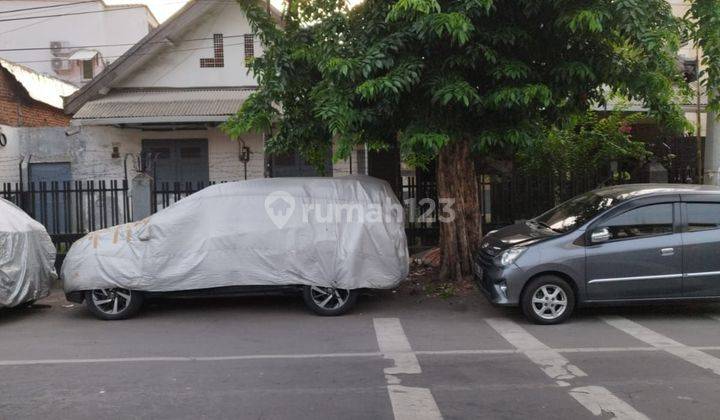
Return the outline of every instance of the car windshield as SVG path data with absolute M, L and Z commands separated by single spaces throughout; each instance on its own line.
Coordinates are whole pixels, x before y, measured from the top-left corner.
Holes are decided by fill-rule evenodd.
M 599 195 L 593 192 L 589 192 L 565 202 L 533 219 L 531 221 L 539 225 L 560 233 L 568 232 L 578 227 L 602 212 L 617 204 L 619 201 L 612 197 Z

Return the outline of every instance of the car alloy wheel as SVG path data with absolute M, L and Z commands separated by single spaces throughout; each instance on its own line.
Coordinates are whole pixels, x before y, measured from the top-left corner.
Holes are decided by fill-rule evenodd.
M 105 320 L 117 320 L 129 318 L 137 313 L 142 306 L 144 298 L 143 293 L 120 288 L 110 288 L 106 289 L 99 289 L 89 290 L 85 292 L 85 297 L 86 305 L 90 312 L 98 318 Z
M 533 295 L 532 300 L 532 308 L 536 315 L 543 319 L 551 321 L 556 319 L 562 316 L 566 310 L 568 305 L 568 300 L 567 296 L 562 288 L 556 285 L 551 284 L 547 284 L 538 288 Z
M 567 280 L 554 275 L 549 274 L 540 276 L 531 280 L 525 287 L 520 296 L 520 306 L 525 316 L 531 321 L 538 324 L 547 325 L 558 324 L 563 322 L 570 317 L 574 310 L 575 306 L 575 296 L 574 289 Z
M 312 286 L 310 292 L 313 302 L 320 308 L 327 310 L 337 310 L 347 303 L 350 296 L 350 291 L 346 289 L 338 289 L 327 287 Z
M 352 308 L 357 300 L 358 294 L 358 290 L 352 290 L 329 287 L 313 286 L 304 286 L 303 293 L 303 298 L 307 307 L 317 314 L 324 316 L 334 316 L 343 314 Z
M 112 289 L 97 289 L 92 291 L 92 300 L 94 305 L 102 312 L 109 315 L 115 315 L 120 313 L 127 309 L 131 304 L 132 300 L 132 296 L 129 290 L 118 288 L 114 288 Z

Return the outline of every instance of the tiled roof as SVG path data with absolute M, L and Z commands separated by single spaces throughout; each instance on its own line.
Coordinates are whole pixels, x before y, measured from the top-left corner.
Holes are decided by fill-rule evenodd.
M 208 88 L 206 89 L 139 89 L 112 91 L 108 94 L 97 99 L 89 101 L 83 105 L 73 117 L 74 121 L 82 122 L 86 120 L 109 119 L 134 119 L 166 117 L 169 121 L 175 117 L 181 118 L 196 117 L 198 122 L 204 117 L 211 117 L 212 122 L 221 117 L 225 118 L 236 113 L 242 104 L 254 90 L 253 88 Z

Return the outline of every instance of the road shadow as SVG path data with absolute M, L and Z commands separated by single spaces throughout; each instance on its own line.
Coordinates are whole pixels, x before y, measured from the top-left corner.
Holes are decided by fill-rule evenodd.
M 0 326 L 20 321 L 32 316 L 36 315 L 39 313 L 44 312 L 52 308 L 52 306 L 47 304 L 40 304 L 36 303 L 31 305 L 24 304 L 16 307 L 8 308 L 0 308 Z
M 691 318 L 695 319 L 699 318 L 720 317 L 720 301 L 709 301 L 703 302 L 663 303 L 650 303 L 603 306 L 594 306 L 577 308 L 574 318 L 580 319 L 593 317 L 612 316 L 621 316 L 631 318 L 657 319 L 662 318 L 674 319 Z
M 301 297 L 285 296 L 232 296 L 226 297 L 176 298 L 152 298 L 146 301 L 142 311 L 142 317 L 191 316 L 198 313 L 234 316 L 266 314 L 309 314 L 302 301 Z

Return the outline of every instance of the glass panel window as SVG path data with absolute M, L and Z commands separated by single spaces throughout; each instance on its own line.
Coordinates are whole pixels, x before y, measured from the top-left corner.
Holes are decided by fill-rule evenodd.
M 604 223 L 603 226 L 608 228 L 611 234 L 611 239 L 622 239 L 649 236 L 672 233 L 673 229 L 673 204 L 668 203 L 645 206 L 630 210 L 615 217 Z
M 244 53 L 245 63 L 246 67 L 249 67 L 254 59 L 255 55 L 254 44 L 254 34 L 244 34 Z
M 688 203 L 687 206 L 688 231 L 697 231 L 710 229 L 714 229 L 720 227 L 720 203 Z
M 87 80 L 88 79 L 92 79 L 94 75 L 93 74 L 94 71 L 93 60 L 83 60 L 82 63 L 83 78 Z

